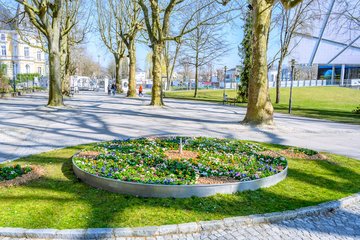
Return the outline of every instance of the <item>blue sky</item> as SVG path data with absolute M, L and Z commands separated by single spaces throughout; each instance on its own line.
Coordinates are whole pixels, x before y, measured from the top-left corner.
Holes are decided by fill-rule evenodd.
M 217 68 L 221 68 L 226 65 L 229 68 L 235 67 L 235 66 L 240 64 L 240 58 L 238 55 L 238 46 L 242 39 L 243 33 L 240 20 L 235 22 L 236 23 L 226 24 L 224 32 L 224 39 L 229 42 L 231 50 L 225 54 L 221 61 L 214 63 Z M 100 54 L 100 62 L 103 67 L 106 67 L 113 59 L 112 55 L 108 51 L 104 46 L 102 42 L 98 33 L 95 32 L 89 35 L 87 43 L 85 45 L 89 54 L 91 55 L 94 60 L 98 61 L 98 57 Z M 143 71 L 145 68 L 145 64 L 147 53 L 152 50 L 147 46 L 143 44 L 137 44 L 137 59 L 138 65 Z

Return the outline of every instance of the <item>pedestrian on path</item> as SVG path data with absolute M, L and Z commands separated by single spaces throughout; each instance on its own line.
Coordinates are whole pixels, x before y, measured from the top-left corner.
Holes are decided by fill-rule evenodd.
M 113 83 L 111 89 L 112 89 L 112 93 L 114 97 L 115 96 L 117 89 L 116 85 L 117 84 Z
M 110 96 L 112 92 L 112 84 L 108 84 L 108 95 Z
M 143 89 L 142 85 L 140 85 L 139 90 L 139 97 L 143 97 Z

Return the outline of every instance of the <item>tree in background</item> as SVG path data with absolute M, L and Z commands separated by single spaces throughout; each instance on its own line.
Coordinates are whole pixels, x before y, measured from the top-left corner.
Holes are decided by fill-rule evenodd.
M 173 41 L 180 42 L 183 36 L 193 31 L 201 25 L 205 24 L 209 21 L 217 16 L 224 11 L 214 5 L 218 2 L 215 0 L 204 1 L 176 0 L 163 1 L 155 0 L 139 0 L 143 15 L 152 52 L 152 73 L 153 81 L 151 105 L 156 106 L 162 106 L 164 105 L 162 97 L 162 73 L 161 75 L 162 61 L 164 48 L 167 41 Z M 170 31 L 170 24 L 176 17 L 175 13 L 186 11 L 190 13 L 186 22 L 177 24 L 177 29 L 172 30 L 177 33 L 173 34 Z M 213 6 L 213 10 L 210 15 L 199 24 L 194 24 L 194 19 L 197 12 L 201 11 L 209 6 Z
M 72 75 L 71 66 L 73 59 L 71 59 L 73 55 L 71 53 L 74 48 L 83 42 L 90 29 L 91 23 L 89 20 L 89 18 L 91 11 L 91 7 L 84 7 L 84 0 L 73 0 L 71 1 L 65 1 L 65 13 L 62 22 L 62 29 L 69 29 L 68 33 L 62 35 L 61 42 L 61 56 L 62 78 L 62 91 L 63 95 L 70 96 L 70 76 Z M 75 61 L 79 61 L 76 58 Z M 82 23 L 80 27 L 80 22 Z
M 102 0 L 97 0 L 96 3 L 97 7 L 98 19 L 98 30 L 100 34 L 101 38 L 103 42 L 106 47 L 114 57 L 116 71 L 115 69 L 115 76 L 116 74 L 115 80 L 118 92 L 122 92 L 121 73 L 120 74 L 121 68 L 121 61 L 125 56 L 126 46 L 120 34 L 122 28 L 122 24 L 121 18 L 117 18 L 113 13 L 111 9 L 111 5 L 106 2 Z
M 282 4 L 280 7 L 281 12 L 279 26 L 280 24 L 280 34 L 279 32 L 280 44 L 279 57 L 277 70 L 276 83 L 276 99 L 275 101 L 277 104 L 280 103 L 280 92 L 282 73 L 282 68 L 284 59 L 289 55 L 296 46 L 296 44 L 289 50 L 290 44 L 296 32 L 306 27 L 306 23 L 313 14 L 310 8 L 311 4 L 315 1 L 311 0 L 305 0 L 292 9 L 286 9 Z
M 238 87 L 238 91 L 237 96 L 239 102 L 247 102 L 248 100 L 248 86 L 250 78 L 252 62 L 252 49 L 251 45 L 252 37 L 252 25 L 253 21 L 252 16 L 252 8 L 249 2 L 247 13 L 246 11 L 245 23 L 243 27 L 244 31 L 244 36 L 240 46 L 239 47 L 239 54 L 242 59 L 242 63 L 240 73 L 240 83 Z
M 172 80 L 175 67 L 177 61 L 181 46 L 182 46 L 182 41 L 177 42 L 176 41 L 174 45 L 173 42 L 168 41 L 165 45 L 164 50 L 164 60 L 166 71 L 166 80 L 167 78 L 166 90 L 170 90 L 171 88 Z
M 69 71 L 70 75 L 87 76 L 89 77 L 102 75 L 100 73 L 101 67 L 98 61 L 95 61 L 83 46 L 82 46 L 77 45 L 72 47 L 70 52 L 71 56 L 70 60 Z
M 195 73 L 195 82 L 194 97 L 197 97 L 199 81 L 200 69 L 215 60 L 219 60 L 229 49 L 229 45 L 223 37 L 224 35 L 223 31 L 224 25 L 228 20 L 226 15 L 220 15 L 216 18 L 211 19 L 211 21 L 207 21 L 207 25 L 202 25 L 201 22 L 205 20 L 211 13 L 209 12 L 213 11 L 212 6 L 209 7 L 197 12 L 194 17 L 194 24 L 199 26 L 193 31 L 188 34 L 184 37 L 184 49 L 182 54 L 186 56 L 186 57 L 182 59 L 190 61 L 187 63 L 194 67 Z
M 11 87 L 9 83 L 9 80 L 6 75 L 7 69 L 7 65 L 5 64 L 1 64 L 0 62 L 0 93 L 9 92 Z
M 114 15 L 116 19 L 119 23 L 118 30 L 120 30 L 115 32 L 120 36 L 126 47 L 128 52 L 129 64 L 129 75 L 129 85 L 127 95 L 127 97 L 135 97 L 136 95 L 136 45 L 137 35 L 143 27 L 140 17 L 141 10 L 137 0 L 108 0 L 111 12 L 107 14 Z

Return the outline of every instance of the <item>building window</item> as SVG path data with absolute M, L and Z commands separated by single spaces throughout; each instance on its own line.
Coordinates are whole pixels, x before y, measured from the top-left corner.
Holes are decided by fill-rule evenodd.
M 26 68 L 26 73 L 29 74 L 30 72 L 30 67 L 27 63 Z
M 38 74 L 40 74 L 41 76 L 42 72 L 42 68 L 40 67 L 38 67 Z
M 7 55 L 6 52 L 6 46 L 4 45 L 2 46 L 1 47 L 1 54 L 2 56 L 6 56 Z
M 37 54 L 37 60 L 40 61 L 41 61 L 41 51 L 38 51 Z
M 14 56 L 18 56 L 18 47 L 16 44 L 13 49 L 14 49 Z
M 24 55 L 25 57 L 29 57 L 30 53 L 29 52 L 29 47 L 24 47 Z
M 6 41 L 6 35 L 3 33 L 2 33 L 0 38 L 2 42 L 3 41 Z

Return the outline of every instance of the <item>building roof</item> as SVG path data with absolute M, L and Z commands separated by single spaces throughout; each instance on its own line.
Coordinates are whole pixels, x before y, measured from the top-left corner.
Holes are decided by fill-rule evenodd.
M 338 1 L 335 1 L 332 11 L 330 14 L 321 39 L 319 47 L 317 49 L 316 54 L 313 60 L 313 64 L 325 64 L 329 63 L 334 64 L 360 64 L 360 25 L 356 24 L 348 19 L 345 14 L 337 14 L 344 12 L 344 5 Z M 316 47 L 323 25 L 326 21 L 326 13 L 330 7 L 331 0 L 325 0 L 318 3 L 320 8 L 313 12 L 317 18 L 308 23 L 309 27 L 301 29 L 297 32 L 292 42 L 290 49 L 294 48 L 288 59 L 294 58 L 299 63 L 304 64 L 308 64 Z M 345 9 L 356 14 L 356 4 L 353 2 Z

